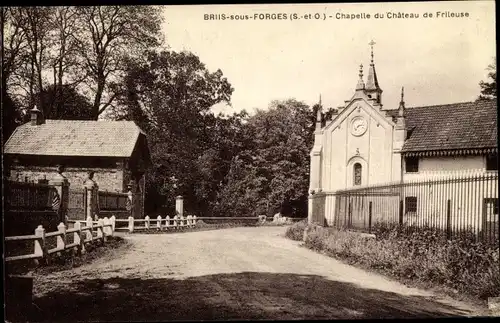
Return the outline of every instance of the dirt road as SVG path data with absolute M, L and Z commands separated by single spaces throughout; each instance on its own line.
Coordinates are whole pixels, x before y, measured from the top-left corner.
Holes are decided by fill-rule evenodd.
M 38 317 L 46 321 L 135 321 L 261 319 L 332 319 L 473 316 L 479 308 L 449 299 L 439 298 L 426 291 L 408 288 L 385 277 L 346 265 L 334 259 L 311 251 L 283 237 L 285 227 L 246 227 L 210 231 L 151 235 L 132 234 L 124 236 L 131 245 L 122 252 L 75 269 L 51 273 L 43 277 L 35 277 L 35 304 L 42 310 Z

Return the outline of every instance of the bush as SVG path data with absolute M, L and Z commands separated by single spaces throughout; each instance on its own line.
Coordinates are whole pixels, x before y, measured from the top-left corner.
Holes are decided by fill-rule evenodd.
M 287 229 L 286 237 L 295 240 L 301 240 L 304 230 L 308 231 L 305 243 L 308 248 L 326 253 L 332 256 L 347 260 L 350 264 L 358 264 L 387 273 L 399 278 L 443 285 L 482 299 L 497 296 L 500 289 L 500 278 L 499 247 L 487 245 L 476 241 L 471 231 L 465 231 L 459 234 L 454 240 L 448 241 L 443 232 L 429 228 L 407 228 L 403 229 L 398 226 L 375 226 L 376 238 L 368 238 L 357 233 L 322 227 L 309 227 L 304 223 L 299 223 Z
M 297 241 L 302 241 L 304 232 L 307 226 L 307 220 L 304 220 L 297 222 L 287 228 L 285 235 L 288 238 Z

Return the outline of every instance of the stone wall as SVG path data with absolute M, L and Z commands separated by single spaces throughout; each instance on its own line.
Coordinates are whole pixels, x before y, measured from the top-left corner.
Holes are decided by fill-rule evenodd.
M 71 189 L 83 189 L 84 183 L 88 177 L 89 171 L 95 171 L 94 180 L 98 185 L 101 191 L 123 192 L 123 188 L 124 179 L 122 170 L 105 168 L 66 168 L 62 174 L 68 179 Z M 34 167 L 14 166 L 11 170 L 10 179 L 16 181 L 21 181 L 38 182 L 39 179 L 45 179 L 49 180 L 57 174 L 57 167 Z

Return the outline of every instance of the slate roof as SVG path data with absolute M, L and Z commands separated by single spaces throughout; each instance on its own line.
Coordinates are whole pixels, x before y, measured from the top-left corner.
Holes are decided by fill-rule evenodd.
M 480 100 L 480 101 L 431 106 L 410 108 L 406 109 L 406 124 L 409 135 L 403 147 L 403 152 L 429 151 L 483 148 L 493 148 L 497 147 L 497 104 L 496 100 Z
M 29 122 L 18 127 L 5 144 L 4 149 L 4 154 L 37 155 L 64 156 L 120 157 L 130 157 L 139 138 L 143 133 L 137 125 L 132 121 L 93 121 L 71 120 L 46 120 L 44 124 L 33 126 Z

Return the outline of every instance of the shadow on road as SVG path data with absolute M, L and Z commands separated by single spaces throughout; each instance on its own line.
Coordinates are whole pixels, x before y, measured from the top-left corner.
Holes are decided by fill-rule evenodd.
M 36 321 L 132 321 L 200 320 L 257 319 L 344 319 L 367 318 L 425 318 L 458 316 L 470 314 L 427 298 L 416 296 L 407 296 L 378 290 L 361 288 L 354 284 L 328 280 L 320 276 L 312 275 L 282 274 L 253 272 L 209 275 L 178 280 L 174 279 L 133 279 L 115 278 L 104 280 L 84 280 L 74 282 L 68 291 L 55 291 L 34 300 L 39 309 L 33 316 Z

